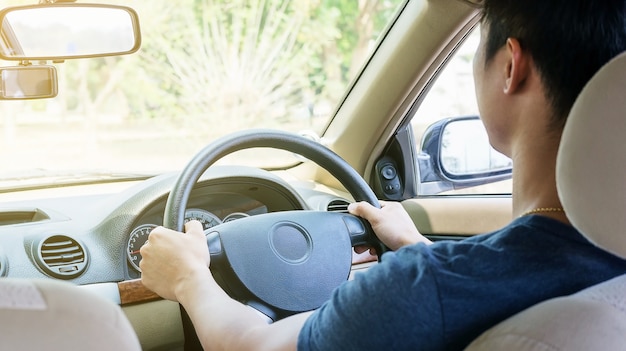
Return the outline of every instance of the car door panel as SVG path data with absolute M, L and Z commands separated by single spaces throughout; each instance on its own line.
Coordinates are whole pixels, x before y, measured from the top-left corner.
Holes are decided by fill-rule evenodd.
M 416 226 L 421 233 L 428 236 L 440 236 L 454 238 L 460 236 L 470 236 L 494 231 L 506 225 L 511 219 L 511 197 L 506 195 L 488 196 L 436 196 L 404 200 L 402 204 L 413 220 Z

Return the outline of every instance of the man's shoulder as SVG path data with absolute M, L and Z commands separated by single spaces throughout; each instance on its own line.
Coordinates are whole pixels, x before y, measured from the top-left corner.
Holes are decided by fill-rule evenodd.
M 400 265 L 419 265 L 422 270 L 429 266 L 475 271 L 487 264 L 491 265 L 498 261 L 497 265 L 501 268 L 509 262 L 513 267 L 521 261 L 531 258 L 539 260 L 547 259 L 553 255 L 545 255 L 558 249 L 561 251 L 596 250 L 594 246 L 578 232 L 575 228 L 550 218 L 539 216 L 530 216 L 514 220 L 504 227 L 493 232 L 474 236 L 458 241 L 452 240 L 441 240 L 427 246 L 422 244 L 414 245 L 402 249 L 397 252 Z M 573 250 L 562 250 L 570 246 Z
M 496 245 L 500 244 L 509 245 L 513 244 L 532 245 L 557 241 L 584 243 L 589 243 L 574 227 L 554 219 L 538 215 L 531 215 L 522 217 L 515 219 L 501 229 L 488 233 L 471 237 L 460 242 L 479 244 L 492 244 Z M 449 244 L 453 245 L 455 244 L 449 241 Z

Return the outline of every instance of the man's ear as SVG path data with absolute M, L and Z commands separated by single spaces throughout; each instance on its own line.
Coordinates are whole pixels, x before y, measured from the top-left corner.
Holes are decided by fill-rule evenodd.
M 527 52 L 523 50 L 519 41 L 514 38 L 508 38 L 506 44 L 507 63 L 505 69 L 505 84 L 503 90 L 505 94 L 512 94 L 521 89 L 529 74 L 530 62 L 530 57 Z

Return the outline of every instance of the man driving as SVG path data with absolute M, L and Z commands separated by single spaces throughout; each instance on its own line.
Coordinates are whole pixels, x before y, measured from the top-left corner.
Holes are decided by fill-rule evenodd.
M 161 227 L 152 231 L 147 244 L 141 248 L 143 284 L 164 298 L 181 303 L 189 314 L 204 348 L 208 350 L 355 350 L 373 349 L 450 350 L 462 349 L 485 330 L 514 314 L 546 299 L 573 293 L 626 272 L 626 262 L 594 246 L 571 226 L 561 206 L 556 187 L 555 175 L 556 157 L 562 131 L 570 109 L 585 84 L 601 66 L 626 49 L 626 0 L 485 0 L 482 10 L 481 40 L 474 59 L 475 90 L 480 113 L 493 147 L 513 160 L 513 220 L 502 229 L 456 242 L 446 241 L 431 243 L 419 233 L 399 203 L 386 203 L 379 209 L 365 203 L 351 204 L 349 211 L 368 220 L 378 236 L 392 251 L 384 254 L 381 262 L 335 289 L 331 299 L 315 311 L 295 315 L 270 324 L 248 307 L 230 298 L 215 281 L 208 267 L 210 259 L 202 226 L 194 221 L 185 224 L 185 234 Z

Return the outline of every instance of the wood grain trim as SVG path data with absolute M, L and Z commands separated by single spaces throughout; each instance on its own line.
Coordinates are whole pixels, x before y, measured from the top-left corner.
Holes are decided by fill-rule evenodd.
M 147 288 L 142 284 L 141 279 L 136 279 L 134 280 L 130 280 L 117 283 L 119 292 L 121 304 L 122 306 L 127 305 L 158 300 L 162 298 L 152 291 Z

